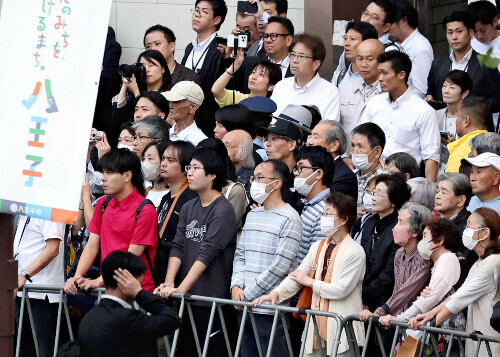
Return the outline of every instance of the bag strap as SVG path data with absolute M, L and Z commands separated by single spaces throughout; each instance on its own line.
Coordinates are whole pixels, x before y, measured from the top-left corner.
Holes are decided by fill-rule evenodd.
M 225 196 L 226 199 L 229 199 L 230 194 L 232 189 L 236 184 L 237 183 L 232 183 L 228 188 L 224 196 Z
M 173 212 L 177 202 L 182 193 L 188 188 L 189 184 L 185 183 L 181 188 L 175 198 L 168 212 L 161 229 L 159 233 L 159 234 L 160 240 L 166 228 L 168 222 Z
M 154 187 L 152 186 L 150 186 L 146 188 L 145 191 L 145 195 L 144 196 L 146 197 L 151 189 Z
M 326 240 L 327 239 L 322 239 L 320 243 L 318 249 L 315 260 L 315 262 L 311 270 L 310 274 L 310 278 L 314 278 L 315 273 L 317 269 L 319 257 L 321 252 L 322 247 L 324 244 Z
M 101 216 L 105 211 L 107 206 L 113 197 L 112 195 L 108 196 L 107 197 L 102 204 L 101 209 Z

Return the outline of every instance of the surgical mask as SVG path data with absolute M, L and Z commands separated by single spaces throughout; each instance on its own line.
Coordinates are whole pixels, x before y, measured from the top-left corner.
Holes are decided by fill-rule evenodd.
M 144 177 L 145 180 L 151 181 L 157 178 L 159 174 L 157 170 L 160 165 L 159 164 L 155 164 L 145 161 L 144 160 L 141 164 Z
M 367 154 L 355 154 L 353 153 L 351 158 L 352 158 L 353 165 L 359 170 L 361 171 L 366 170 L 372 165 L 376 158 L 374 158 L 370 163 L 368 160 L 368 156 L 372 153 L 375 148 L 374 148 Z
M 483 229 L 485 228 L 483 228 L 475 229 L 467 227 L 463 232 L 462 239 L 463 244 L 467 249 L 472 250 L 476 246 L 479 241 L 483 240 L 485 239 L 478 240 L 474 240 L 473 237 L 474 233 Z
M 312 174 L 305 178 L 296 177 L 294 180 L 294 187 L 296 191 L 300 194 L 304 196 L 307 196 L 310 192 L 311 191 L 313 186 L 318 182 L 318 180 L 314 181 L 311 185 L 306 184 L 306 181 L 315 174 L 319 170 L 315 170 Z
M 321 216 L 320 221 L 320 225 L 322 233 L 328 238 L 330 237 L 336 233 L 338 229 L 342 224 L 335 226 L 335 217 Z
M 405 247 L 408 242 L 410 238 L 409 232 L 399 225 L 397 225 L 392 229 L 393 235 L 394 243 L 402 247 Z
M 134 152 L 134 146 L 132 145 L 126 145 L 121 143 L 120 142 L 117 146 L 118 149 L 125 148 L 123 149 L 127 149 L 133 152 Z
M 367 212 L 369 213 L 373 213 L 373 200 L 372 195 L 368 193 L 364 193 L 363 198 L 363 205 Z
M 250 192 L 250 194 L 253 200 L 259 204 L 262 204 L 267 198 L 274 190 L 274 189 L 269 192 L 265 191 L 267 186 L 277 181 L 275 180 L 267 184 L 263 183 L 260 183 L 255 181 L 251 183 Z
M 417 248 L 419 253 L 423 260 L 430 260 L 431 255 L 433 251 L 433 250 L 430 246 L 430 240 L 426 239 L 423 239 L 418 243 Z

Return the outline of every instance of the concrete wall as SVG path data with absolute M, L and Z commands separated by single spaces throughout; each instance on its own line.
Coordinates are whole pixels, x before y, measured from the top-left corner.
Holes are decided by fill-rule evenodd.
M 195 37 L 195 33 L 191 27 L 191 14 L 189 10 L 194 8 L 194 0 L 113 0 L 109 25 L 115 29 L 118 41 L 122 47 L 121 63 L 131 63 L 136 61 L 138 55 L 144 50 L 142 41 L 144 32 L 149 26 L 159 23 L 172 29 L 177 37 L 175 59 L 180 62 L 185 48 Z M 296 32 L 304 32 L 304 0 L 289 0 L 288 17 L 292 20 Z M 218 33 L 225 38 L 235 26 L 236 7 L 237 0 L 226 0 L 228 7 L 228 14 L 224 23 Z

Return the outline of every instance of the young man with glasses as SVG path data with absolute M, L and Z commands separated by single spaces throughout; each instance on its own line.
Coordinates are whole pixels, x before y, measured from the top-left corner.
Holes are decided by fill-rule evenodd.
M 227 181 L 227 172 L 226 159 L 218 151 L 208 148 L 199 148 L 194 151 L 189 165 L 185 167 L 189 188 L 197 193 L 198 197 L 184 204 L 180 212 L 176 235 L 170 253 L 165 282 L 156 289 L 162 297 L 167 298 L 173 293 L 187 293 L 229 299 L 232 265 L 236 243 L 236 234 L 237 224 L 234 208 L 220 192 Z M 210 317 L 211 304 L 199 303 L 191 306 L 202 350 Z M 188 314 L 184 314 L 184 324 L 181 330 L 179 347 L 181 356 L 196 356 L 196 346 Z M 207 356 L 224 356 L 225 347 L 221 324 L 218 316 L 213 322 Z M 232 326 L 231 318 L 235 319 L 234 309 L 229 306 L 221 308 L 226 312 L 225 321 L 227 325 Z
M 233 264 L 233 272 L 231 282 L 232 299 L 240 301 L 253 301 L 260 296 L 268 294 L 276 286 L 291 272 L 297 268 L 297 258 L 302 231 L 299 214 L 288 204 L 282 199 L 282 190 L 287 184 L 289 172 L 288 167 L 282 162 L 274 159 L 270 159 L 255 168 L 250 191 L 253 200 L 262 205 L 249 212 L 237 247 Z M 271 310 L 253 308 L 255 318 L 262 351 L 267 351 L 274 316 Z M 257 356 L 258 352 L 250 319 L 247 318 L 244 326 L 241 352 L 243 357 Z M 280 319 L 277 325 L 273 345 L 272 356 L 288 356 L 284 328 Z M 241 306 L 235 308 L 241 311 Z M 239 318 L 242 316 L 240 311 Z
M 313 105 L 317 107 L 323 119 L 334 120 L 339 120 L 340 116 L 339 95 L 338 89 L 332 84 L 319 76 L 318 71 L 324 61 L 326 54 L 326 48 L 321 38 L 315 35 L 305 34 L 299 34 L 294 37 L 291 51 L 289 54 L 291 71 L 294 77 L 286 78 L 276 84 L 271 99 L 277 103 L 277 110 L 274 115 L 279 114 L 288 104 L 292 103 L 298 105 Z

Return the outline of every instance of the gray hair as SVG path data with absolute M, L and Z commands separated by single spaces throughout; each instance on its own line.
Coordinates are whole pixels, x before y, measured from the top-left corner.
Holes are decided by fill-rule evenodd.
M 399 212 L 403 211 L 404 209 L 408 209 L 411 216 L 410 221 L 410 228 L 412 232 L 416 233 L 420 236 L 422 233 L 422 229 L 421 227 L 424 222 L 432 218 L 432 214 L 431 210 L 424 206 L 413 202 L 408 202 L 404 204 Z
M 239 144 L 237 153 L 235 154 L 237 160 L 241 163 L 243 167 L 248 168 L 254 168 L 255 166 L 255 162 L 253 156 L 253 142 L 250 137 L 250 139 L 243 137 L 245 138 L 242 138 Z
M 408 180 L 407 183 L 411 189 L 411 195 L 414 202 L 424 206 L 431 210 L 434 208 L 434 202 L 436 190 L 436 184 L 423 177 L 416 177 Z
M 455 196 L 459 196 L 464 195 L 466 199 L 464 207 L 467 207 L 471 198 L 473 194 L 471 184 L 469 178 L 465 174 L 459 173 L 444 173 L 438 177 L 437 182 L 438 184 L 443 181 L 449 181 L 452 185 L 452 189 Z
M 496 133 L 492 132 L 486 132 L 476 136 L 470 140 L 470 145 L 476 149 L 478 155 L 479 155 L 485 152 L 490 152 L 495 154 L 500 155 L 500 135 Z
M 336 140 L 339 141 L 339 146 L 336 152 L 339 156 L 344 154 L 347 148 L 347 139 L 346 134 L 340 122 L 335 120 L 322 120 L 320 122 L 329 123 L 331 129 L 325 132 L 326 142 L 329 144 Z
M 155 115 L 151 115 L 145 117 L 141 120 L 134 123 L 131 127 L 135 130 L 140 127 L 144 128 L 146 131 L 148 136 L 155 140 L 169 140 L 169 133 L 170 125 L 164 120 L 160 117 Z

